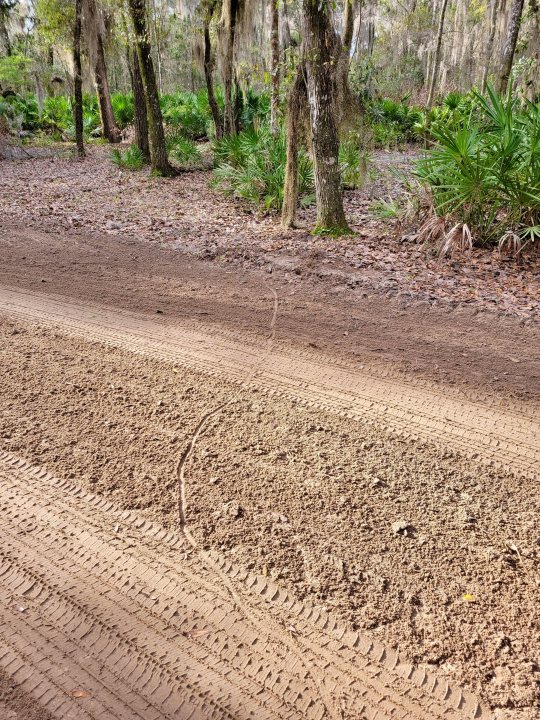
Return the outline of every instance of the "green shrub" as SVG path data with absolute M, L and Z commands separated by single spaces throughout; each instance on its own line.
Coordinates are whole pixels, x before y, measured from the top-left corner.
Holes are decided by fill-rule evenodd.
M 123 152 L 118 148 L 114 148 L 111 152 L 112 161 L 120 168 L 131 170 L 139 170 L 144 166 L 145 162 L 144 156 L 140 150 L 136 145 L 132 144 Z
M 180 134 L 169 134 L 166 138 L 166 142 L 168 153 L 183 166 L 191 167 L 200 163 L 202 156 L 198 147 L 194 141 Z
M 111 97 L 111 101 L 114 115 L 117 123 L 121 130 L 134 123 L 134 100 L 132 94 L 114 93 Z
M 207 125 L 210 118 L 210 110 L 206 91 L 195 93 L 181 93 L 161 95 L 161 106 L 164 120 L 172 129 L 180 131 L 182 135 L 194 140 L 204 138 L 207 133 Z
M 286 143 L 283 131 L 276 139 L 266 124 L 256 129 L 252 128 L 244 131 L 236 136 L 214 141 L 213 146 L 215 162 L 214 179 L 213 184 L 227 194 L 247 200 L 264 209 L 280 209 L 282 205 L 286 158 Z M 314 190 L 313 171 L 311 161 L 302 150 L 299 157 L 299 194 L 304 204 L 311 201 Z
M 350 137 L 340 143 L 339 154 L 339 159 L 341 178 L 343 187 L 347 189 L 358 189 L 364 187 L 368 177 L 369 161 L 369 152 L 361 146 L 358 138 Z
M 413 106 L 409 106 L 405 100 L 398 102 L 387 97 L 381 100 L 373 101 L 368 105 L 368 118 L 370 122 L 375 146 L 389 149 L 408 142 L 414 142 L 417 138 L 417 132 L 414 127 L 422 119 L 422 112 L 420 108 Z
M 475 93 L 474 100 L 478 111 L 468 113 L 456 127 L 432 126 L 430 130 L 435 139 L 435 144 L 417 164 L 415 174 L 431 190 L 436 215 L 445 221 L 437 226 L 438 239 L 446 246 L 450 231 L 459 243 L 475 240 L 482 242 L 496 242 L 516 248 L 540 238 L 540 105 L 527 102 L 521 105 L 510 93 L 504 99 L 490 88 L 485 96 Z M 433 222 L 428 229 L 433 238 Z
M 43 112 L 41 122 L 42 128 L 53 130 L 66 130 L 73 121 L 71 103 L 68 97 L 64 96 L 52 96 L 45 99 L 43 105 Z

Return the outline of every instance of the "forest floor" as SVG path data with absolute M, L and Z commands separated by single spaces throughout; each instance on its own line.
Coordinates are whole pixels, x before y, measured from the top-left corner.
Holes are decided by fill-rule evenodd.
M 209 173 L 190 173 L 170 181 L 118 172 L 100 146 L 83 165 L 55 156 L 0 164 L 0 207 L 4 220 L 0 237 L 0 348 L 3 371 L 0 404 L 0 449 L 87 489 L 166 527 L 178 526 L 178 464 L 200 421 L 210 413 L 185 468 L 185 518 L 197 544 L 272 582 L 389 647 L 398 645 L 405 658 L 476 694 L 497 718 L 532 720 L 539 712 L 540 538 L 538 523 L 540 344 L 538 273 L 532 256 L 518 261 L 479 251 L 470 258 L 439 262 L 412 242 L 403 242 L 369 213 L 371 200 L 396 188 L 380 178 L 371 190 L 347 196 L 348 209 L 359 235 L 343 241 L 312 238 L 305 229 L 283 234 L 273 217 L 258 217 L 208 188 Z M 67 487 L 63 520 L 46 521 L 73 538 L 87 511 Z M 58 502 L 52 495 L 47 506 L 28 473 L 18 479 L 36 504 L 53 512 Z M 23 542 L 51 542 L 40 510 Z M 402 690 L 390 671 L 383 696 L 403 709 Z M 75 547 L 57 563 L 78 572 L 82 549 Z M 423 682 L 412 717 L 422 717 L 429 693 Z M 292 642 L 302 642 L 304 627 L 298 619 L 290 631 Z M 283 670 L 288 683 L 299 682 L 293 662 Z M 277 705 L 259 717 L 288 717 Z M 1 488 L 16 481 L 0 466 Z M 95 533 L 111 532 L 106 517 Z M 349 705 L 342 717 L 365 717 L 352 711 Z M 246 698 L 251 685 L 239 675 Z M 315 652 L 311 674 L 318 678 Z

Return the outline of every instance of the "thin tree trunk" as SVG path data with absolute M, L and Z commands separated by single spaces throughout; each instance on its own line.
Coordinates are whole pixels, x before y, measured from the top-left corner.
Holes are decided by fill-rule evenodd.
M 335 95 L 336 87 L 335 68 L 341 52 L 340 43 L 335 33 L 330 16 L 330 1 L 324 2 L 317 0 L 303 0 L 302 9 L 302 27 L 306 62 L 308 101 L 309 101 L 317 211 L 317 224 L 314 232 L 338 235 L 350 232 L 345 219 L 339 167 L 339 141 L 335 110 Z
M 244 104 L 244 98 L 242 89 L 238 79 L 238 77 L 235 73 L 234 80 L 234 99 L 233 106 L 234 128 L 234 133 L 236 134 L 240 131 L 241 119 L 241 115 Z
M 278 0 L 271 0 L 271 104 L 270 125 L 273 136 L 279 132 L 279 105 L 280 83 L 280 54 L 279 31 L 279 11 Z
M 512 68 L 520 27 L 524 4 L 524 0 L 513 0 L 511 8 L 506 40 L 501 59 L 501 63 L 499 75 L 498 89 L 501 94 L 506 92 Z
M 287 1 L 278 2 L 278 8 L 281 15 L 280 24 L 279 22 L 281 33 L 281 43 L 284 50 L 288 48 L 292 45 L 292 41 L 289 18 L 288 16 Z
M 43 111 L 44 98 L 43 87 L 40 76 L 39 72 L 33 73 L 35 89 L 36 101 L 38 108 L 38 114 L 39 118 L 41 118 Z
M 5 53 L 8 57 L 12 55 L 12 47 L 7 27 L 8 21 L 8 9 L 0 7 L 0 41 L 4 48 Z
M 224 92 L 224 134 L 227 136 L 236 134 L 236 128 L 234 104 L 233 91 L 233 77 L 234 45 L 236 22 L 238 7 L 238 0 L 223 0 L 219 31 L 220 39 L 220 46 L 222 54 L 222 77 Z
M 85 158 L 85 153 L 83 135 L 83 109 L 82 86 L 81 47 L 82 7 L 82 0 L 75 0 L 75 17 L 73 31 L 73 52 L 74 74 L 74 100 L 73 105 L 74 119 L 77 153 L 79 158 Z
M 443 0 L 440 13 L 438 27 L 436 44 L 432 70 L 427 101 L 427 108 L 431 107 L 433 102 L 435 91 L 435 87 L 438 79 L 441 60 L 442 39 L 444 31 L 445 18 L 449 0 Z
M 168 161 L 163 124 L 155 73 L 151 56 L 148 35 L 145 0 L 129 0 L 130 11 L 135 32 L 137 53 L 145 95 L 147 114 L 152 171 L 156 174 L 164 176 L 171 176 L 177 173 Z
M 490 19 L 490 30 L 486 49 L 481 81 L 481 91 L 485 92 L 487 84 L 487 80 L 489 73 L 491 60 L 493 53 L 494 41 L 496 32 L 498 13 L 500 4 L 500 0 L 492 0 L 492 9 Z
M 215 60 L 212 50 L 210 32 L 210 26 L 217 2 L 216 0 L 212 0 L 206 9 L 204 19 L 204 71 L 209 104 L 214 124 L 216 138 L 220 139 L 223 135 L 223 122 L 215 94 L 213 79 Z
M 286 132 L 287 150 L 281 223 L 284 228 L 291 228 L 295 226 L 299 189 L 298 166 L 298 152 L 300 128 L 302 116 L 307 110 L 307 90 L 305 80 L 305 68 L 301 63 L 297 70 L 295 80 L 288 94 L 287 103 Z
M 100 9 L 97 5 L 96 0 L 85 0 L 85 14 L 89 53 L 93 69 L 99 105 L 102 128 L 102 135 L 111 143 L 121 142 L 121 134 L 116 122 L 112 106 L 106 65 L 103 34 L 104 30 Z
M 362 108 L 357 98 L 353 96 L 349 84 L 350 55 L 353 36 L 355 16 L 358 10 L 359 5 L 358 0 L 345 0 L 343 18 L 341 53 L 339 57 L 336 72 L 336 116 L 339 128 L 345 121 L 357 119 L 362 112 Z
M 132 49 L 130 68 L 134 101 L 134 120 L 135 144 L 139 149 L 147 162 L 151 160 L 149 140 L 147 110 L 144 89 L 136 47 L 135 44 Z

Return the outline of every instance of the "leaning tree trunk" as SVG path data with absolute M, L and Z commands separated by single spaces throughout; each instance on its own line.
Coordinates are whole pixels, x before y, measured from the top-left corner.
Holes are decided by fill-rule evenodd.
M 350 233 L 344 214 L 339 164 L 339 142 L 335 103 L 336 83 L 336 67 L 341 51 L 340 44 L 333 27 L 330 15 L 330 0 L 303 0 L 302 9 L 302 25 L 307 75 L 307 86 L 310 115 L 317 211 L 317 224 L 314 232 L 336 235 Z
M 220 46 L 222 57 L 222 77 L 224 93 L 224 134 L 227 136 L 236 134 L 235 110 L 233 92 L 233 84 L 234 46 L 236 22 L 239 5 L 239 0 L 223 0 L 219 31 L 220 42 Z
M 208 97 L 209 104 L 214 124 L 216 138 L 220 139 L 223 135 L 223 122 L 215 94 L 213 76 L 215 61 L 212 49 L 210 33 L 210 26 L 217 2 L 217 0 L 211 0 L 205 9 L 203 33 L 204 35 L 204 71 Z
M 524 4 L 524 0 L 513 0 L 508 27 L 506 43 L 503 50 L 499 75 L 498 89 L 500 93 L 505 93 L 507 89 L 513 63 L 521 22 Z
M 280 76 L 280 54 L 279 31 L 279 11 L 278 0 L 271 0 L 271 104 L 270 125 L 273 136 L 279 132 L 279 120 L 278 122 L 279 110 Z
M 427 108 L 431 107 L 433 102 L 436 84 L 439 77 L 439 72 L 441 61 L 442 37 L 443 37 L 445 20 L 446 13 L 449 0 L 443 0 L 440 13 L 435 51 L 427 101 Z
M 132 87 L 134 100 L 134 121 L 135 143 L 144 157 L 146 162 L 150 162 L 151 158 L 150 151 L 147 112 L 144 89 L 136 47 L 134 44 L 130 59 Z
M 490 30 L 485 54 L 484 63 L 481 80 L 481 91 L 485 92 L 487 84 L 487 80 L 489 73 L 490 65 L 492 57 L 497 24 L 498 15 L 500 0 L 492 0 L 492 9 L 490 19 Z
M 286 133 L 287 149 L 282 211 L 282 227 L 291 228 L 295 226 L 299 189 L 298 164 L 298 153 L 300 129 L 303 115 L 307 114 L 307 90 L 305 80 L 305 68 L 301 63 L 298 68 L 294 82 L 288 94 L 287 103 Z
M 82 6 L 82 0 L 76 0 L 75 5 L 75 16 L 73 30 L 73 52 L 74 74 L 74 100 L 73 104 L 74 120 L 77 153 L 80 158 L 85 158 L 85 153 L 83 135 L 83 109 L 82 86 L 81 44 Z
M 103 136 L 111 143 L 121 142 L 121 134 L 116 122 L 112 106 L 105 58 L 104 41 L 104 27 L 100 9 L 97 5 L 96 0 L 85 0 L 85 15 L 89 54 L 93 69 L 99 105 Z
M 144 89 L 147 113 L 151 161 L 152 171 L 156 174 L 164 176 L 171 176 L 177 173 L 169 162 L 166 147 L 162 115 L 159 101 L 159 97 L 148 37 L 145 0 L 129 0 L 130 11 L 135 32 L 137 54 Z

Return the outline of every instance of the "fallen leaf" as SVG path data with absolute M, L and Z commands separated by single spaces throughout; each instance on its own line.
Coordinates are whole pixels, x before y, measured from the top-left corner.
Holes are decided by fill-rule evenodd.
M 462 597 L 464 598 L 462 599 L 468 602 L 476 602 L 476 600 L 475 596 L 469 593 L 465 593 Z
M 91 697 L 91 693 L 85 690 L 81 689 L 77 689 L 72 691 L 71 691 L 70 695 L 74 698 L 87 698 Z

